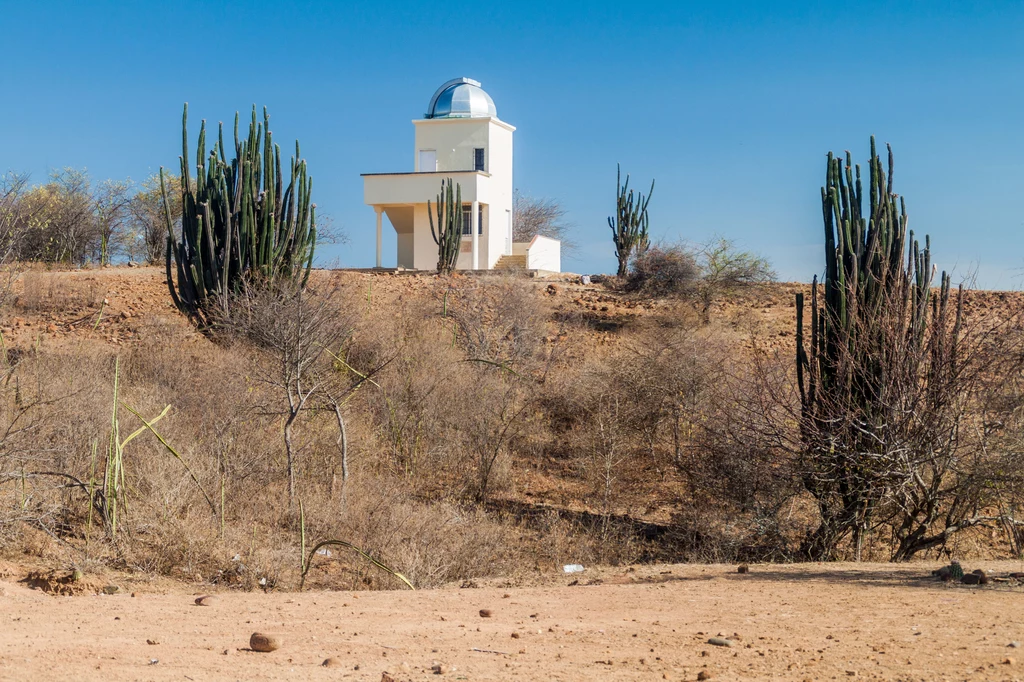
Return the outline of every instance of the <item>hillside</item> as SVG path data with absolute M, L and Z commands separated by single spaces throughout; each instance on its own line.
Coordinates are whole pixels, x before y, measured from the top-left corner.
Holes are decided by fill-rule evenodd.
M 521 578 L 568 563 L 756 559 L 771 555 L 747 510 L 718 498 L 698 477 L 700 419 L 736 399 L 719 390 L 758 367 L 790 374 L 794 352 L 795 293 L 808 287 L 790 283 L 762 286 L 716 302 L 706 325 L 688 302 L 627 294 L 600 283 L 581 285 L 577 276 L 531 279 L 505 275 L 444 279 L 425 275 L 317 270 L 311 281 L 310 298 L 329 302 L 348 328 L 340 366 L 346 429 L 344 452 L 332 414 L 322 406 L 300 415 L 297 428 L 298 489 L 309 540 L 340 536 L 384 557 L 427 586 L 482 574 Z M 266 372 L 274 363 L 247 343 L 201 335 L 171 306 L 162 268 L 122 267 L 73 271 L 27 271 L 14 283 L 2 331 L 15 392 L 8 406 L 8 451 L 24 453 L 8 461 L 5 503 L 24 511 L 6 516 L 7 552 L 27 552 L 47 565 L 100 565 L 239 585 L 294 584 L 301 530 L 296 508 L 284 492 L 281 402 Z M 121 438 L 140 424 L 125 408 L 155 415 L 170 406 L 157 430 L 178 450 L 177 463 L 154 438 L 139 436 L 125 451 L 124 521 L 132 539 L 96 543 L 108 506 L 90 511 L 80 491 L 98 485 L 106 462 L 115 374 L 119 382 Z M 314 584 L 384 586 L 397 584 L 356 561 L 330 561 L 310 574 Z M 971 292 L 966 307 L 968 320 L 1009 318 L 1024 302 L 1020 292 Z M 778 543 L 794 543 L 812 522 L 811 511 L 798 495 L 770 521 Z M 961 556 L 1007 556 L 1009 549 L 996 528 L 964 533 L 954 549 Z M 868 545 L 868 557 L 885 559 L 888 539 L 878 535 Z M 249 556 L 245 571 L 230 559 Z M 375 367 L 368 381 L 354 379 Z

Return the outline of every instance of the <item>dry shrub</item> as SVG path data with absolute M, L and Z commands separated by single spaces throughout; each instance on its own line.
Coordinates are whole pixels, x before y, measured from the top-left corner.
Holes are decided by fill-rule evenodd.
M 456 333 L 469 358 L 479 358 L 508 365 L 529 367 L 545 334 L 545 316 L 533 283 L 514 273 L 453 280 L 446 292 L 449 314 L 456 324 Z
M 374 378 L 374 382 L 362 389 L 357 401 L 366 409 L 385 457 L 378 463 L 379 471 L 407 476 L 422 476 L 443 469 L 453 451 L 450 441 L 446 437 L 446 426 L 454 395 L 451 376 L 460 366 L 462 353 L 455 345 L 450 320 L 435 319 L 433 312 L 411 302 L 395 310 L 373 311 L 358 322 L 347 358 L 351 365 L 361 367 L 387 365 Z
M 632 258 L 626 282 L 626 290 L 644 293 L 648 295 L 675 295 L 691 293 L 700 275 L 700 271 L 694 251 L 681 244 L 656 244 Z

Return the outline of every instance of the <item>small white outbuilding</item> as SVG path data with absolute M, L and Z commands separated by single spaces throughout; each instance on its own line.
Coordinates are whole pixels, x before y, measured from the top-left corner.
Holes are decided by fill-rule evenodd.
M 431 233 L 426 201 L 436 202 L 443 180 L 450 178 L 460 186 L 463 203 L 463 237 L 457 268 L 464 270 L 484 270 L 514 266 L 552 271 L 560 271 L 560 242 L 539 235 L 527 243 L 513 244 L 513 127 L 498 118 L 494 102 L 475 80 L 459 78 L 445 83 L 433 94 L 423 119 L 414 120 L 415 142 L 412 172 L 364 174 L 364 201 L 376 211 L 376 266 L 381 268 L 383 216 L 387 217 L 397 234 L 397 266 L 404 269 L 433 270 L 437 266 L 438 250 Z

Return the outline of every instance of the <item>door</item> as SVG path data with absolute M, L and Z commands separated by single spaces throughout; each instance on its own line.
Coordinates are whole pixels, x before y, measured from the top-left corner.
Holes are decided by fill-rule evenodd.
M 419 172 L 437 172 L 437 165 L 436 150 L 419 150 Z

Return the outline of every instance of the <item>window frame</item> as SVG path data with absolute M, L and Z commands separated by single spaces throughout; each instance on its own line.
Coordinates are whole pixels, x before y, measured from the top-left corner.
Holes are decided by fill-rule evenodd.
M 471 226 L 472 204 L 464 204 L 462 208 L 463 220 L 462 231 L 462 237 L 472 237 Z M 478 204 L 478 230 L 477 235 L 483 236 L 483 224 L 484 204 Z

